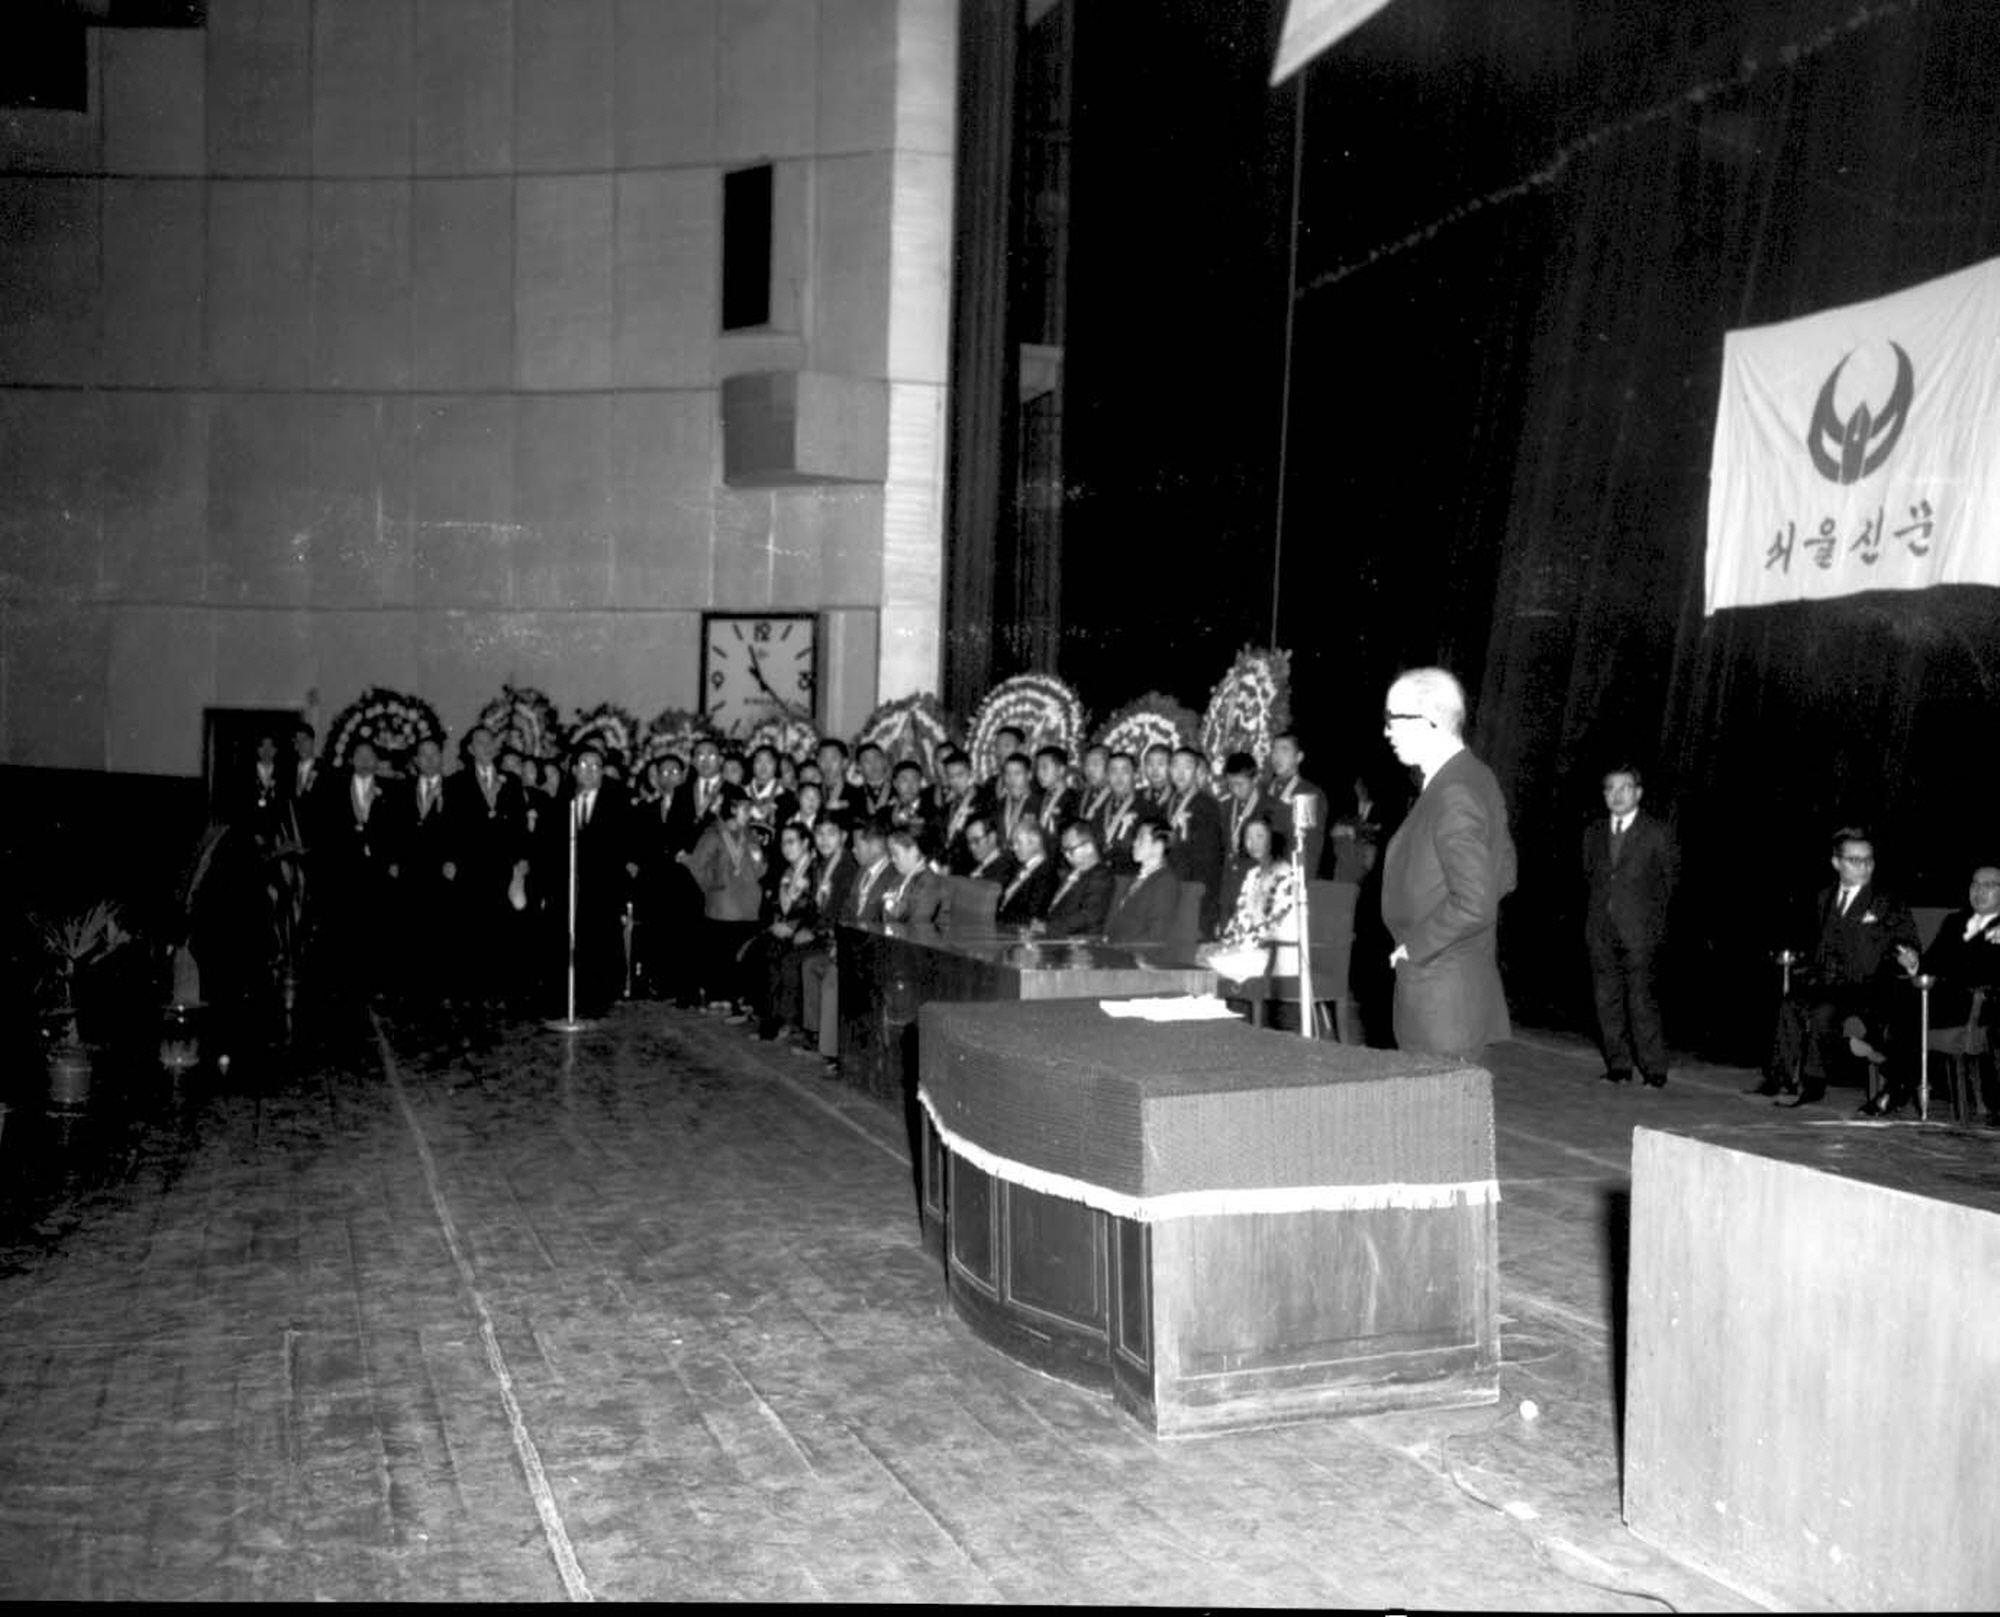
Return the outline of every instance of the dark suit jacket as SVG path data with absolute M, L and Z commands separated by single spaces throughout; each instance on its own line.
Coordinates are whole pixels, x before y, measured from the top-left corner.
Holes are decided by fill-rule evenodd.
M 1045 918 L 1056 887 L 1061 877 L 1054 860 L 1045 856 L 1025 878 L 1018 872 L 1011 876 L 996 907 L 995 924 L 1001 927 L 1017 928 Z
M 1172 937 L 1181 899 L 1181 881 L 1164 863 L 1143 880 L 1136 877 L 1121 901 L 1110 911 L 1105 930 L 1108 941 L 1113 943 L 1166 942 Z
M 2000 916 L 1989 922 L 1983 932 L 1967 943 L 1963 931 L 1973 912 L 1968 907 L 1955 910 L 1945 918 L 1929 949 L 1923 952 L 1922 969 L 1938 979 L 1930 994 L 1930 1027 L 1936 1032 L 1963 1025 L 1968 1015 L 1972 990 L 1979 988 L 1989 989 L 1984 1020 L 1990 1027 L 2000 1020 L 2000 1007 L 1992 990 L 2000 987 Z
M 606 777 L 598 789 L 589 823 L 578 827 L 576 841 L 578 931 L 591 927 L 608 928 L 621 916 L 631 882 L 625 867 L 632 854 L 629 801 L 621 784 Z M 576 791 L 573 780 L 544 815 L 552 900 L 561 903 L 568 879 L 569 833 Z
M 970 869 L 964 873 L 973 878 L 996 883 L 1004 888 L 1013 878 L 1018 868 L 1017 862 L 1012 854 L 1003 848 L 995 851 L 991 862 L 982 869 Z
M 344 770 L 327 783 L 319 799 L 318 832 L 314 845 L 329 900 L 338 906 L 366 902 L 366 894 L 350 887 L 363 887 L 385 878 L 398 857 L 400 833 L 395 785 L 379 776 L 375 778 L 371 802 L 365 821 L 354 808 L 352 772 Z
M 1227 829 L 1221 807 L 1210 792 L 1196 788 L 1190 798 L 1183 818 L 1174 821 L 1169 863 L 1183 881 L 1202 882 L 1205 888 L 1201 902 L 1201 932 L 1204 937 L 1214 937 L 1221 914 L 1222 889 L 1227 849 Z
M 1871 881 L 1857 890 L 1844 916 L 1838 909 L 1838 883 L 1823 890 L 1815 897 L 1812 942 L 1807 958 L 1811 983 L 1828 988 L 1892 985 L 1901 972 L 1895 951 L 1898 946 L 1917 948 L 1920 940 L 1913 917 L 1899 899 L 1880 893 Z
M 496 787 L 491 805 L 480 787 L 475 767 L 464 768 L 451 775 L 445 783 L 445 810 L 461 894 L 473 902 L 503 901 L 515 861 L 526 856 L 526 804 L 524 790 L 517 779 L 495 768 Z
M 1436 1054 L 1464 1054 L 1511 1035 L 1511 1026 L 1497 965 L 1497 925 L 1500 900 L 1515 887 L 1517 867 L 1504 798 L 1492 770 L 1463 749 L 1437 769 L 1389 844 L 1383 864 L 1381 913 L 1394 942 L 1409 952 L 1396 971 L 1394 1021 L 1399 1048 Z
M 419 816 L 421 782 L 418 776 L 398 783 L 400 800 L 397 810 L 403 829 L 399 859 L 404 877 L 422 890 L 412 895 L 420 903 L 448 893 L 442 867 L 456 858 L 444 779 L 439 778 L 438 795 L 428 815 Z
M 816 860 L 812 903 L 815 917 L 812 927 L 814 946 L 824 947 L 832 941 L 833 922 L 846 914 L 859 868 L 850 850 L 843 849 L 830 872 L 822 860 Z
M 667 856 L 692 850 L 706 826 L 712 822 L 715 803 L 720 794 L 722 782 L 719 773 L 715 778 L 707 810 L 697 811 L 699 777 L 690 772 L 675 790 L 665 819 Z
M 1634 813 L 1615 864 L 1611 852 L 1611 815 L 1599 814 L 1583 832 L 1581 860 L 1587 891 L 1585 927 L 1587 938 L 1621 942 L 1628 950 L 1649 951 L 1658 947 L 1665 936 L 1670 902 L 1678 880 L 1678 854 L 1672 834 L 1664 823 L 1641 810 Z
M 1068 785 L 1051 792 L 1036 791 L 1033 795 L 1036 816 L 1044 826 L 1051 850 L 1056 848 L 1058 836 L 1063 826 L 1079 814 L 1081 802 L 1080 793 Z
M 906 886 L 892 868 L 882 881 L 891 897 L 900 891 L 901 899 L 893 903 L 885 897 L 883 912 L 884 921 L 915 926 L 938 928 L 948 924 L 950 909 L 950 888 L 946 878 L 928 869 L 918 869 Z
M 1104 934 L 1115 895 L 1116 875 L 1102 862 L 1081 873 L 1064 892 L 1058 881 L 1058 896 L 1052 898 L 1046 918 L 1047 935 L 1051 937 L 1096 937 Z
M 1116 872 L 1129 873 L 1136 870 L 1136 861 L 1132 851 L 1132 846 L 1143 805 L 1137 792 L 1122 806 L 1113 799 L 1107 799 L 1098 821 L 1101 847 L 1105 862 Z
M 866 925 L 878 924 L 883 920 L 885 902 L 888 894 L 893 891 L 899 879 L 891 862 L 885 857 L 878 872 L 870 886 L 866 870 L 857 869 L 841 912 L 841 920 L 847 924 Z
M 1328 805 L 1325 793 L 1302 777 L 1296 777 L 1288 784 L 1273 780 L 1265 795 L 1272 809 L 1275 826 L 1285 836 L 1287 847 L 1298 846 L 1303 874 L 1309 880 L 1318 878 L 1329 826 Z M 1301 843 L 1295 826 L 1296 812 L 1294 805 L 1302 797 L 1313 801 L 1312 826 L 1305 832 Z

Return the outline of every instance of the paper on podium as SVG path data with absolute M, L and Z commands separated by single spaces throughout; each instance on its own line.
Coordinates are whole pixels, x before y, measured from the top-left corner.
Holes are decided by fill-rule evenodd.
M 1237 1019 L 1237 1013 L 1231 1010 L 1224 1001 L 1213 995 L 1187 995 L 1149 997 L 1099 1001 L 1100 1009 L 1109 1016 L 1161 1022 L 1197 1021 L 1223 1019 Z

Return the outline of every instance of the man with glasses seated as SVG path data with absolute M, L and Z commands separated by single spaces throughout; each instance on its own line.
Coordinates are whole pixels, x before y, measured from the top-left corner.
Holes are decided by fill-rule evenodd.
M 1918 931 L 1907 907 L 1875 886 L 1875 849 L 1864 830 L 1845 826 L 1833 835 L 1830 861 L 1837 881 L 1817 893 L 1810 919 L 1810 943 L 1780 1010 L 1772 1066 L 1757 1093 L 1775 1094 L 1789 1086 L 1793 1073 L 1802 1074 L 1793 1107 L 1819 1103 L 1835 1080 L 1868 1088 L 1873 1111 L 1876 1087 L 1870 1069 L 1884 1064 L 1889 1022 L 1898 1009 L 1897 980 L 1903 975 L 1897 951 L 1918 947 Z M 1817 1054 L 1817 1071 L 1808 1051 Z

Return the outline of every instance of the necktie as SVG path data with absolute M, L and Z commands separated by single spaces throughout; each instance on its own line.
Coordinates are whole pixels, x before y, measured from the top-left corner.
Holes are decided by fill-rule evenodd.
M 1848 911 L 1857 889 L 1842 887 L 1839 902 L 1839 913 L 1844 917 Z
M 1614 866 L 1619 862 L 1626 833 L 1626 821 L 1621 817 L 1614 817 L 1610 837 L 1610 856 Z

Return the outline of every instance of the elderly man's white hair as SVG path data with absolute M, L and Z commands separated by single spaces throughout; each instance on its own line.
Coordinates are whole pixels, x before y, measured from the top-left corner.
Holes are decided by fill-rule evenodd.
M 1433 720 L 1442 730 L 1453 736 L 1462 736 L 1466 707 L 1463 689 L 1453 674 L 1441 667 L 1425 667 L 1405 672 L 1395 682 L 1393 690 L 1402 694 L 1395 699 L 1407 702 L 1410 708 Z

